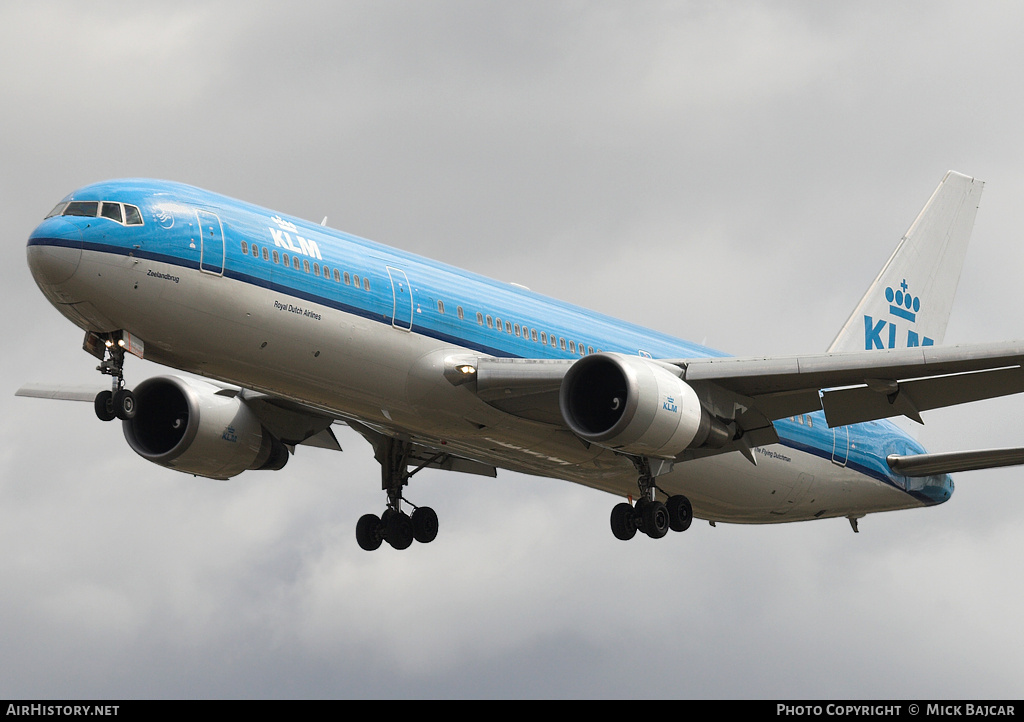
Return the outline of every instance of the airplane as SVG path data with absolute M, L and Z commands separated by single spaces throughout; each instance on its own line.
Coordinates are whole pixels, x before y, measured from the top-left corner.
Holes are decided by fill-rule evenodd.
M 790 357 L 736 357 L 362 238 L 181 183 L 143 179 L 112 180 L 82 187 L 61 200 L 28 237 L 28 266 L 43 295 L 85 334 L 83 348 L 99 360 L 110 389 L 25 385 L 17 395 L 91 401 L 100 420 L 120 420 L 129 447 L 152 463 L 198 476 L 227 480 L 247 470 L 280 470 L 301 445 L 341 450 L 331 426 L 345 423 L 370 442 L 380 468 L 386 510 L 361 516 L 354 531 L 361 549 L 404 548 L 437 538 L 437 513 L 406 498 L 410 478 L 426 467 L 495 477 L 497 468 L 569 481 L 616 495 L 609 521 L 615 538 L 628 541 L 639 532 L 655 539 L 690 528 L 692 521 L 760 524 L 846 517 L 855 532 L 865 514 L 943 504 L 955 490 L 950 473 L 1024 463 L 1024 448 L 930 453 L 889 418 L 903 416 L 922 423 L 922 411 L 1024 391 L 1024 341 L 947 347 L 941 345 L 983 186 L 972 177 L 949 171 L 825 353 Z M 158 376 L 127 386 L 124 361 L 133 355 L 200 377 Z

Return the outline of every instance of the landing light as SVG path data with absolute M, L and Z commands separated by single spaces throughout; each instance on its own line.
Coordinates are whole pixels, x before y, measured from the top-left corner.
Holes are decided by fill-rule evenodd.
M 445 365 L 444 376 L 451 384 L 457 386 L 468 383 L 474 382 L 476 379 L 477 369 L 473 363 L 461 363 L 457 362 L 453 359 L 447 359 Z

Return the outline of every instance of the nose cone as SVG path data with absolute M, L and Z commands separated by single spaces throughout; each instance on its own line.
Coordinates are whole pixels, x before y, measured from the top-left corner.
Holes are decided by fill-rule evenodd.
M 82 256 L 82 237 L 80 229 L 59 217 L 55 217 L 46 220 L 32 232 L 28 241 L 27 254 L 28 266 L 38 286 L 48 295 L 59 294 L 61 285 L 70 280 L 77 270 Z

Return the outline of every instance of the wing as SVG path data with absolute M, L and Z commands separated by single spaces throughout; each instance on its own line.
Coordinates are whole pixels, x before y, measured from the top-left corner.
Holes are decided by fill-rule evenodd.
M 205 380 L 207 385 L 219 387 L 216 396 L 236 397 L 245 403 L 253 412 L 265 428 L 276 438 L 291 447 L 303 445 L 342 451 L 341 447 L 331 428 L 336 419 L 322 411 L 285 399 Z M 99 392 L 105 390 L 98 385 L 61 385 L 25 384 L 16 391 L 15 396 L 86 402 L 93 402 Z
M 780 358 L 723 358 L 670 361 L 683 369 L 683 379 L 692 384 L 710 384 L 748 398 L 759 412 L 771 420 L 818 410 L 824 410 L 828 426 L 833 427 L 903 415 L 922 424 L 921 411 L 1024 392 L 1024 342 L 1014 341 L 1000 344 L 880 350 Z
M 714 358 L 654 360 L 611 354 L 598 355 L 648 365 L 659 373 L 670 373 L 695 392 L 705 412 L 735 431 L 732 440 L 709 449 L 691 449 L 676 456 L 677 461 L 736 450 L 749 454 L 749 448 L 778 441 L 771 421 L 791 416 L 823 410 L 828 426 L 833 427 L 903 415 L 922 423 L 922 411 L 1024 392 L 1024 341 L 1001 344 L 880 350 L 777 358 Z M 484 358 L 460 359 L 447 376 L 454 383 L 468 383 L 480 399 L 514 416 L 579 430 L 566 420 L 560 400 L 562 380 L 577 361 L 552 361 Z M 986 456 L 935 459 L 942 468 L 959 468 L 955 464 L 993 464 L 999 460 L 992 451 Z M 909 462 L 899 461 L 903 469 L 915 468 Z

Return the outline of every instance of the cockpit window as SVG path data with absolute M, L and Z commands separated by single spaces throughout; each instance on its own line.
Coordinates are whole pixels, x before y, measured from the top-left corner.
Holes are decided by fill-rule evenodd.
M 126 225 L 143 225 L 143 220 L 140 211 L 136 206 L 125 204 L 124 209 L 125 209 Z
M 98 209 L 98 202 L 78 201 L 71 201 L 67 205 L 61 215 L 66 216 L 96 217 Z
M 104 202 L 102 206 L 102 216 L 110 219 L 123 224 L 123 216 L 121 204 L 110 202 Z
M 124 225 L 145 225 L 141 213 L 137 206 L 115 202 L 109 202 L 83 201 L 60 202 L 45 218 L 49 218 L 58 215 L 88 217 L 103 217 Z

